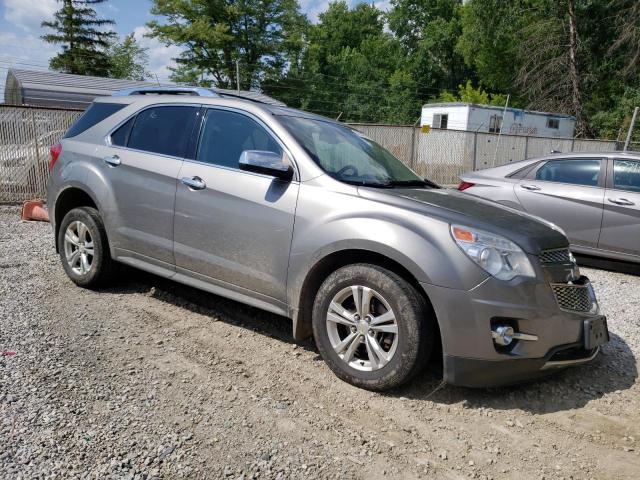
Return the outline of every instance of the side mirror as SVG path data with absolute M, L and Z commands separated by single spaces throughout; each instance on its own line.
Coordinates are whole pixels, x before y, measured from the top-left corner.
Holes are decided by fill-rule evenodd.
M 239 166 L 241 170 L 269 175 L 285 181 L 292 181 L 294 171 L 291 165 L 283 161 L 283 156 L 273 152 L 257 150 L 246 150 L 241 153 L 239 161 Z

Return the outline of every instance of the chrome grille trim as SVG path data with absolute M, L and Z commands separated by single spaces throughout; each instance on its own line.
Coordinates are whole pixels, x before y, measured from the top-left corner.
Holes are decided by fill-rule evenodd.
M 590 312 L 593 306 L 592 296 L 587 285 L 551 284 L 551 287 L 556 298 L 558 304 L 562 309 L 567 310 L 581 312 Z
M 563 249 L 546 250 L 541 252 L 539 258 L 542 263 L 573 263 L 573 258 L 568 248 L 561 248 Z

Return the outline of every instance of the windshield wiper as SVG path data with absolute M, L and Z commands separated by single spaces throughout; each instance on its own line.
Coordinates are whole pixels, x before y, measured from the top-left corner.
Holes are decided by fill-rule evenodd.
M 427 180 L 421 180 L 415 179 L 417 180 L 392 180 L 384 183 L 382 186 L 389 187 L 411 187 L 413 186 L 420 187 L 441 188 L 436 184 Z

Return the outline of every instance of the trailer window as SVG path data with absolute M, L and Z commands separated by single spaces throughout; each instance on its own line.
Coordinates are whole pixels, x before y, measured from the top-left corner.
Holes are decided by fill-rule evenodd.
M 448 123 L 448 114 L 434 114 L 432 124 L 432 128 L 447 129 Z

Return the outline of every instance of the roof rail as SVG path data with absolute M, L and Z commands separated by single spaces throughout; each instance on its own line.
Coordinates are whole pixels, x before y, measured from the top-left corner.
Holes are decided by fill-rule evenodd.
M 267 104 L 275 106 L 286 107 L 286 104 L 261 93 L 250 91 L 240 91 L 216 88 L 165 86 L 160 86 L 156 87 L 134 87 L 114 92 L 111 96 L 125 96 L 155 94 L 158 95 L 189 95 L 220 98 L 236 98 L 258 103 Z
M 152 94 L 163 95 L 189 95 L 209 97 L 221 97 L 219 95 L 210 89 L 198 87 L 174 87 L 168 86 L 166 87 L 134 87 L 114 92 L 111 96 L 120 96 L 143 95 Z

